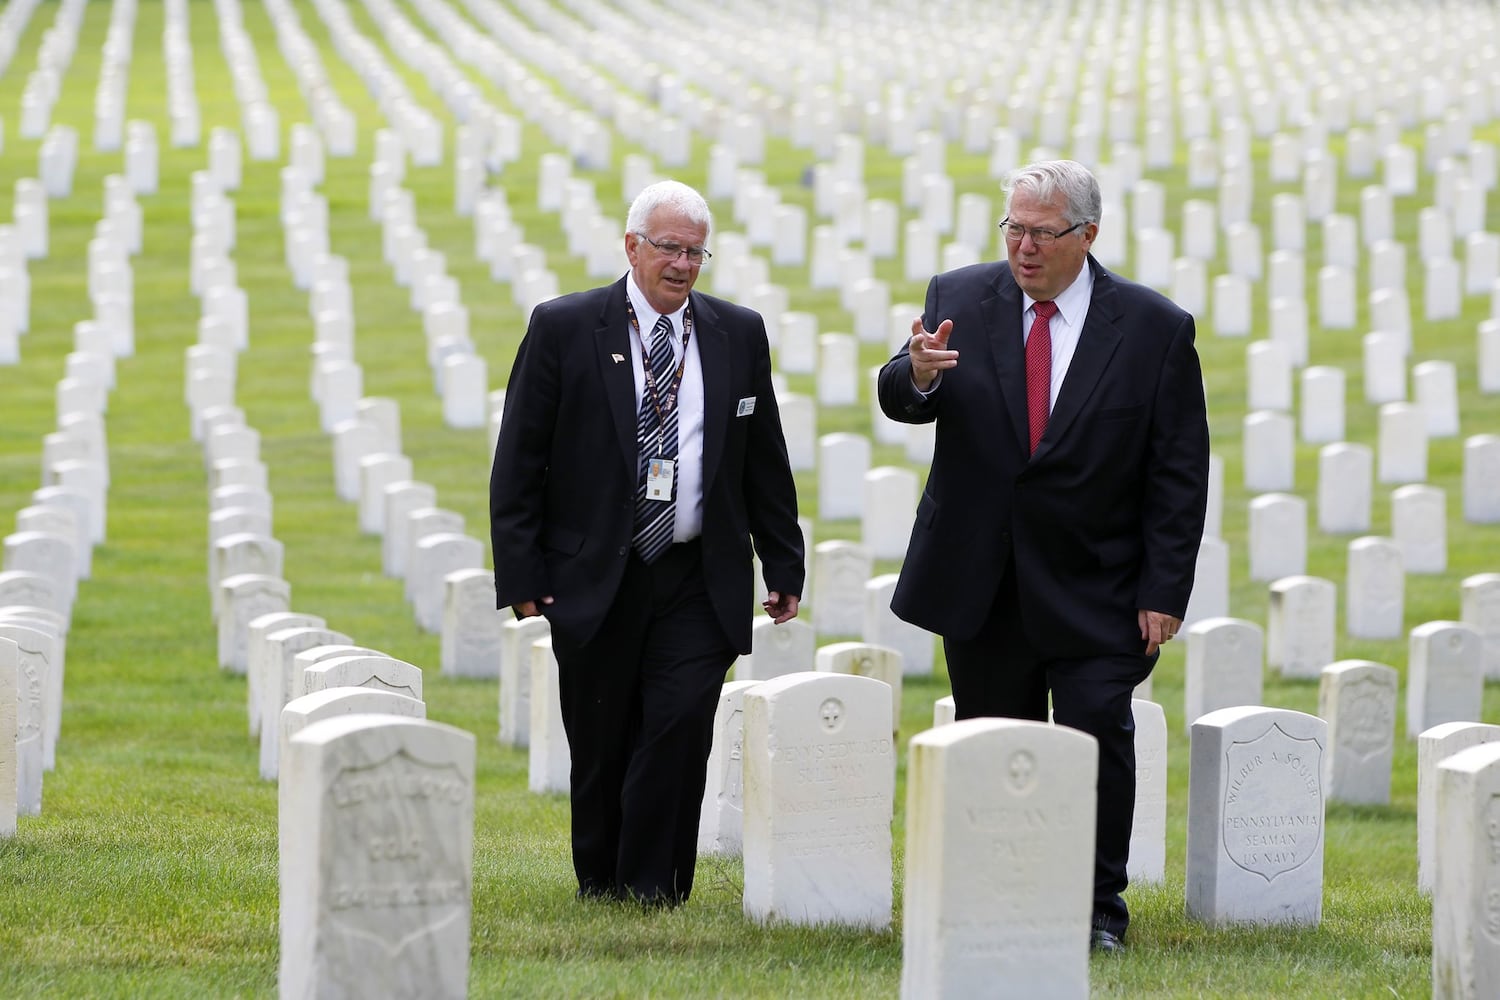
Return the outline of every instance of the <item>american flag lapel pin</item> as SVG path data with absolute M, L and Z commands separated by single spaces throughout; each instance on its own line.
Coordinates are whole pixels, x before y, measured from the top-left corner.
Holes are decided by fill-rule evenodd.
M 622 363 L 624 360 L 624 355 L 617 353 L 612 353 L 611 356 L 612 360 L 616 363 Z

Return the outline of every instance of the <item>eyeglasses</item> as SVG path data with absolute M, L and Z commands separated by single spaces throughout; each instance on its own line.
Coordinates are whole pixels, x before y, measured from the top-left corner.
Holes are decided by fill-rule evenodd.
M 687 247 L 674 242 L 665 242 L 659 243 L 642 233 L 636 232 L 637 236 L 649 243 L 662 258 L 674 260 L 685 254 L 689 265 L 700 266 L 706 263 L 713 255 L 703 247 Z
M 1044 228 L 1028 228 L 1020 224 L 1006 220 L 999 222 L 999 228 L 1007 241 L 1013 243 L 1021 243 L 1029 231 L 1034 246 L 1043 247 L 1051 245 L 1058 239 L 1088 224 L 1085 220 L 1059 232 Z

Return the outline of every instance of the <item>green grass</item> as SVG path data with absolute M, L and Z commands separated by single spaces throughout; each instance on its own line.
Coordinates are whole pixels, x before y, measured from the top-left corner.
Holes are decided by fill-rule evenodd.
M 145 249 L 134 262 L 137 354 L 120 362 L 107 417 L 112 475 L 108 542 L 97 550 L 73 617 L 57 770 L 46 777 L 44 811 L 0 846 L 0 997 L 269 997 L 275 990 L 278 924 L 275 787 L 257 779 L 256 748 L 246 734 L 244 680 L 218 671 L 205 577 L 207 487 L 182 397 L 184 349 L 195 341 L 200 306 L 187 290 L 190 173 L 206 168 L 208 129 L 240 122 L 210 3 L 188 5 L 205 144 L 192 150 L 170 147 L 161 52 L 162 4 L 141 0 L 134 36 L 127 117 L 153 122 L 161 149 L 161 192 L 145 198 Z M 756 926 L 740 914 L 741 868 L 736 861 L 704 860 L 691 904 L 668 914 L 573 902 L 565 799 L 527 793 L 525 756 L 496 743 L 496 686 L 438 676 L 438 639 L 417 630 L 398 583 L 381 576 L 379 540 L 359 534 L 354 507 L 334 497 L 330 447 L 307 391 L 313 324 L 285 266 L 277 211 L 280 164 L 247 162 L 237 206 L 237 274 L 251 301 L 250 349 L 240 358 L 236 400 L 262 438 L 295 605 L 366 644 L 426 667 L 429 716 L 479 735 L 470 992 L 476 996 L 895 996 L 899 979 L 903 765 L 895 818 L 896 904 L 889 932 Z M 1183 903 L 1187 769 L 1180 644 L 1171 645 L 1154 678 L 1171 736 L 1167 883 L 1130 889 L 1134 918 L 1128 955 L 1091 962 L 1096 995 L 1136 997 L 1416 997 L 1429 993 L 1431 905 L 1415 891 L 1415 747 L 1398 739 L 1391 805 L 1379 808 L 1328 807 L 1323 922 L 1315 929 L 1209 929 L 1186 918 Z M 326 162 L 333 251 L 349 258 L 365 393 L 400 401 L 406 452 L 444 505 L 465 515 L 471 535 L 485 536 L 488 459 L 486 433 L 445 428 L 424 358 L 422 325 L 379 255 L 379 228 L 366 217 L 366 170 L 382 115 L 357 75 L 338 57 L 312 5 L 295 8 L 321 52 L 332 85 L 361 121 L 358 155 Z M 102 211 L 103 177 L 123 170 L 122 154 L 92 151 L 92 108 L 109 5 L 90 4 L 52 119 L 79 129 L 80 161 L 71 198 L 51 202 L 50 256 L 31 263 L 32 321 L 20 364 L 0 369 L 0 513 L 25 507 L 40 480 L 41 437 L 55 428 L 53 394 L 77 322 L 91 315 L 84 282 L 87 243 Z M 421 224 L 457 279 L 494 386 L 503 385 L 525 318 L 473 254 L 472 222 L 452 213 L 452 121 L 427 84 L 381 45 L 415 96 L 448 122 L 446 165 L 407 171 Z M 1224 536 L 1232 541 L 1232 612 L 1264 623 L 1267 587 L 1248 580 L 1240 441 L 1246 339 L 1217 337 L 1207 319 L 1199 326 L 1216 454 L 1225 460 Z M 1461 578 L 1497 568 L 1500 529 L 1461 521 L 1462 439 L 1432 441 L 1429 481 L 1449 491 L 1449 571 L 1407 580 L 1406 625 L 1457 617 Z M 1414 360 L 1447 359 L 1459 365 L 1465 434 L 1500 430 L 1500 398 L 1477 393 L 1475 326 L 1489 314 L 1489 296 L 1472 296 L 1458 321 L 1416 324 Z M 534 189 L 547 136 L 525 123 L 521 158 L 498 177 L 527 241 L 543 247 L 564 291 L 592 284 L 568 252 L 558 218 L 537 210 Z M 19 138 L 20 95 L 57 6 L 39 6 L 0 82 L 0 114 L 9 124 L 0 158 L 0 189 L 37 172 L 38 142 Z M 1349 439 L 1374 443 L 1376 409 L 1363 403 L 1359 340 L 1366 314 L 1357 328 L 1311 332 L 1311 360 L 1346 371 Z M 243 16 L 284 128 L 310 117 L 262 7 L 246 3 Z M 835 293 L 807 289 L 805 272 L 775 267 L 772 279 L 791 288 L 792 308 L 815 313 L 823 330 L 852 329 Z M 813 156 L 772 134 L 764 173 L 788 202 L 811 203 L 799 180 Z M 924 727 L 947 682 L 942 676 L 906 681 L 902 739 Z M 872 145 L 866 152 L 868 196 L 900 200 L 901 160 Z M 1347 540 L 1310 533 L 1309 572 L 1343 584 Z M 997 195 L 984 158 L 949 150 L 957 190 Z M 1316 684 L 1267 677 L 1266 703 L 1316 712 Z M 1270 196 L 1295 187 L 1270 183 L 1265 139 L 1255 141 L 1256 217 L 1268 238 Z M 1341 640 L 1337 655 L 1406 666 L 1406 643 Z M 820 412 L 818 431 L 870 431 L 868 402 Z M 1176 226 L 1189 190 L 1183 160 L 1152 177 L 1166 185 L 1168 224 Z M 876 262 L 895 302 L 921 302 L 924 283 L 904 282 L 896 260 Z M 1398 237 L 1415 243 L 1417 208 L 1431 200 L 1430 176 L 1418 197 L 1397 199 Z M 604 210 L 624 218 L 616 172 L 576 172 L 595 183 Z M 1297 491 L 1313 496 L 1318 449 L 1297 446 Z M 708 141 L 699 135 L 684 181 L 705 184 Z M 858 535 L 856 523 L 818 521 L 816 540 Z M 1357 214 L 1360 182 L 1342 179 L 1338 211 Z M 1373 534 L 1389 532 L 1388 490 L 1377 487 Z M 798 474 L 804 513 L 816 514 L 816 475 Z M 1313 296 L 1321 230 L 1310 225 L 1306 257 Z M 519 115 L 504 94 L 464 67 L 492 104 Z M 907 464 L 899 447 L 875 445 L 874 464 Z M 1499 689 L 1488 689 L 1481 717 L 1500 722 Z M 1268 306 L 1257 286 L 1254 332 L 1265 336 Z M 1420 318 L 1420 268 L 1410 262 L 1411 297 Z M 863 344 L 861 364 L 879 364 L 884 347 Z M 361 31 L 378 38 L 362 7 L 351 6 Z M 790 388 L 810 394 L 813 378 L 797 375 Z M 615 162 L 635 149 L 615 135 Z M 1475 137 L 1500 140 L 1493 123 Z M 714 205 L 726 227 L 730 205 Z

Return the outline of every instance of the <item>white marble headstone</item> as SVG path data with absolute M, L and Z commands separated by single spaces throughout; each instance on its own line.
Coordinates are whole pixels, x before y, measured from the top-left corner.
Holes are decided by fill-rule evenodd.
M 472 883 L 475 745 L 473 734 L 447 725 L 388 715 L 356 714 L 315 722 L 288 741 L 286 805 L 281 811 L 279 988 L 283 996 L 417 996 L 460 1000 L 467 995 Z
M 1322 911 L 1325 802 L 1322 762 L 1328 739 L 1328 725 L 1319 718 L 1294 711 L 1243 705 L 1207 714 L 1192 725 L 1185 894 L 1188 916 L 1210 925 L 1317 925 Z
M 1006 996 L 1088 997 L 1095 818 L 1096 740 L 1076 730 L 1029 721 L 983 718 L 952 723 L 919 734 L 912 739 L 908 779 L 903 924 L 902 996 L 908 998 Z
M 707 767 L 707 776 L 698 829 L 698 850 L 700 854 L 739 856 L 741 852 L 744 789 L 743 780 L 743 696 L 745 691 L 756 686 L 757 681 L 735 680 L 723 684 L 713 724 L 713 741 Z
M 1397 672 L 1389 666 L 1364 660 L 1340 660 L 1325 667 L 1320 678 L 1318 715 L 1328 723 L 1328 742 L 1323 775 L 1328 799 L 1358 804 L 1390 805 L 1398 682 Z
M 1431 894 L 1433 888 L 1437 846 L 1437 766 L 1457 752 L 1480 744 L 1500 742 L 1500 726 L 1475 722 L 1453 722 L 1440 724 L 1420 733 L 1417 738 L 1417 827 L 1418 887 L 1422 892 Z
M 1166 880 L 1166 862 L 1168 741 L 1167 726 L 1163 707 L 1155 702 L 1135 697 L 1131 703 L 1135 726 L 1136 790 L 1127 871 L 1130 882 L 1159 884 Z
M 1197 622 L 1186 629 L 1187 649 L 1184 670 L 1184 721 L 1189 730 L 1196 719 L 1209 712 L 1228 707 L 1259 704 L 1263 701 L 1264 631 L 1258 624 L 1242 619 L 1219 617 Z
M 1500 996 L 1500 941 L 1493 933 L 1496 891 L 1500 891 L 1500 744 L 1486 743 L 1460 751 L 1437 765 L 1436 841 L 1432 909 L 1432 962 L 1433 996 L 1443 998 Z
M 1482 648 L 1481 635 L 1463 622 L 1431 621 L 1413 628 L 1409 634 L 1406 709 L 1408 738 L 1413 738 L 1436 725 L 1449 722 L 1477 722 L 1481 711 L 1484 679 L 1481 656 Z
M 1348 547 L 1346 587 L 1346 631 L 1351 638 L 1396 639 L 1403 635 L 1404 593 L 1404 568 L 1401 548 L 1393 539 L 1365 536 L 1351 541 Z
M 892 903 L 891 844 L 895 766 L 889 686 L 867 677 L 803 672 L 766 681 L 746 692 L 744 704 L 745 798 L 743 849 L 745 866 L 744 913 L 755 921 L 775 920 L 793 924 L 833 924 L 883 928 L 890 924 Z
M 1318 678 L 1324 667 L 1333 662 L 1335 651 L 1337 589 L 1333 581 L 1309 576 L 1291 576 L 1276 580 L 1270 587 L 1267 636 L 1267 662 L 1288 678 Z

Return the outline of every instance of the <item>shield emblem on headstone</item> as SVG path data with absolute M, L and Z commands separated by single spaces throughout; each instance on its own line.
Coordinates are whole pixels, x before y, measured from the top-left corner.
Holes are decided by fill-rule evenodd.
M 1226 773 L 1222 841 L 1225 852 L 1235 864 L 1270 881 L 1312 859 L 1320 842 L 1324 815 L 1321 760 L 1323 749 L 1315 739 L 1294 739 L 1275 724 L 1259 738 L 1232 744 L 1225 756 Z

